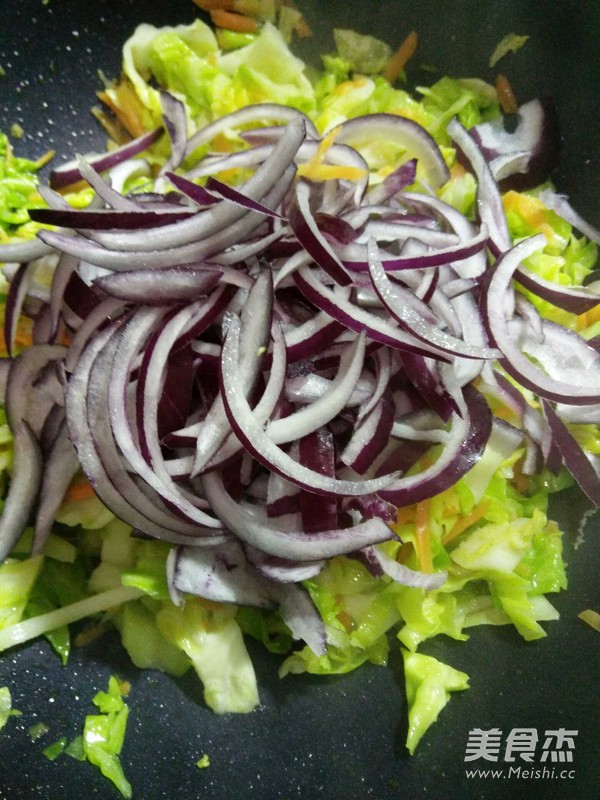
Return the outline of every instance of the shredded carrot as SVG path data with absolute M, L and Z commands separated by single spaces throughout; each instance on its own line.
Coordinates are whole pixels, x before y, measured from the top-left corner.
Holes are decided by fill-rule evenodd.
M 382 74 L 391 84 L 396 80 L 409 60 L 415 53 L 418 43 L 418 36 L 416 31 L 411 31 L 401 44 L 393 56 L 389 60 Z
M 257 31 L 258 27 L 256 20 L 246 16 L 219 8 L 215 8 L 209 12 L 213 23 L 217 27 L 241 33 L 253 33 Z
M 348 633 L 352 632 L 355 628 L 355 624 L 354 620 L 350 614 L 346 610 L 341 610 L 335 615 L 338 620 L 344 627 Z
M 417 555 L 421 570 L 428 573 L 433 571 L 430 535 L 429 517 L 430 507 L 430 502 L 428 498 L 416 504 L 415 528 L 416 538 L 416 547 Z
M 331 179 L 359 180 L 365 176 L 365 170 L 351 166 L 339 165 L 327 165 L 323 163 L 327 151 L 334 142 L 336 137 L 339 133 L 339 128 L 335 128 L 326 135 L 320 142 L 314 155 L 305 163 L 298 166 L 297 173 L 299 177 L 305 177 L 314 181 L 323 181 Z
M 415 506 L 408 506 L 406 507 L 398 508 L 397 513 L 396 525 L 404 525 L 415 521 Z
M 500 105 L 504 113 L 516 113 L 518 109 L 518 103 L 511 85 L 507 77 L 499 72 L 496 79 L 496 91 Z
M 294 27 L 294 32 L 301 38 L 309 38 L 313 35 L 312 30 L 304 17 L 305 16 L 300 16 L 297 21 Z
M 113 112 L 118 120 L 132 137 L 141 136 L 145 131 L 143 120 L 145 109 L 134 88 L 128 80 L 123 80 L 111 87 L 111 92 L 105 91 L 97 93 L 97 97 Z
M 312 36 L 312 31 L 308 23 L 305 18 L 299 10 L 294 0 L 275 0 L 276 9 L 280 10 L 281 6 L 286 6 L 296 11 L 299 15 L 293 29 L 296 34 L 301 38 L 307 38 Z
M 483 517 L 487 511 L 490 505 L 489 500 L 485 500 L 473 508 L 471 512 L 458 519 L 457 521 L 451 529 L 442 539 L 442 544 L 446 545 L 457 537 L 468 528 Z
M 223 153 L 230 153 L 233 149 L 233 144 L 231 140 L 221 132 L 212 140 L 211 149 L 216 152 Z
M 77 647 L 83 647 L 102 637 L 108 631 L 110 626 L 109 623 L 100 623 L 86 628 L 77 634 L 72 643 Z
M 69 487 L 65 496 L 65 501 L 70 502 L 76 502 L 96 496 L 94 490 L 86 478 L 78 477 Z
M 512 482 L 517 491 L 522 495 L 526 495 L 529 489 L 530 483 L 530 478 L 522 472 L 524 460 L 524 456 L 514 464 Z
M 365 170 L 358 167 L 339 165 L 313 164 L 308 163 L 299 165 L 297 173 L 299 177 L 305 177 L 312 181 L 343 180 L 358 181 L 365 177 Z
M 51 149 L 38 158 L 35 162 L 36 168 L 40 169 L 48 163 L 54 158 L 56 154 L 56 150 Z
M 17 353 L 21 350 L 32 346 L 33 342 L 33 321 L 28 317 L 21 316 L 17 324 L 14 342 L 13 343 L 13 348 Z M 0 327 L 0 353 L 5 355 L 8 351 L 4 335 L 4 319 Z
M 451 178 L 461 178 L 466 174 L 466 170 L 463 165 L 457 162 L 451 167 L 450 174 L 451 172 Z
M 578 331 L 584 330 L 596 322 L 600 321 L 600 304 L 577 316 L 576 321 L 576 326 Z
M 539 198 L 521 193 L 514 190 L 509 190 L 502 196 L 502 200 L 504 208 L 507 213 L 512 212 L 517 214 L 531 227 L 540 230 L 546 237 L 548 241 L 552 241 L 556 236 L 551 226 L 548 222 L 548 209 Z

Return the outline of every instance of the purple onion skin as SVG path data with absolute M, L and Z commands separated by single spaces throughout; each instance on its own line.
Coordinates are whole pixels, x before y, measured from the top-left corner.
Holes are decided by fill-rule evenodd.
M 334 437 L 329 431 L 321 430 L 302 438 L 299 443 L 299 453 L 301 463 L 315 471 L 331 477 L 335 477 L 335 448 Z M 304 529 L 308 532 L 317 532 L 338 528 L 338 504 L 335 498 L 316 495 L 302 490 L 299 497 L 299 505 Z
M 398 507 L 409 505 L 432 497 L 451 487 L 473 467 L 481 457 L 491 433 L 493 417 L 486 399 L 472 385 L 464 388 L 464 398 L 468 408 L 470 423 L 467 435 L 455 459 L 443 470 L 432 477 L 406 489 L 384 489 L 379 492 L 381 497 L 393 503 Z
M 544 415 L 549 425 L 552 437 L 558 451 L 562 457 L 563 462 L 576 480 L 582 490 L 595 506 L 600 507 L 600 478 L 583 450 L 549 402 L 543 400 L 542 403 Z

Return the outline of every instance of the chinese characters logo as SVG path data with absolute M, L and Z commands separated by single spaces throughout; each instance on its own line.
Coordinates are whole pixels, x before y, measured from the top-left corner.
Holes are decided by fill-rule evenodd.
M 542 735 L 536 728 L 513 728 L 505 735 L 499 727 L 488 729 L 475 728 L 469 731 L 464 758 L 465 762 L 480 762 L 476 769 L 466 769 L 467 777 L 492 778 L 574 778 L 575 770 L 559 768 L 573 763 L 575 741 L 578 731 L 561 728 L 545 730 Z M 482 768 L 482 762 L 503 762 L 507 767 L 499 768 Z

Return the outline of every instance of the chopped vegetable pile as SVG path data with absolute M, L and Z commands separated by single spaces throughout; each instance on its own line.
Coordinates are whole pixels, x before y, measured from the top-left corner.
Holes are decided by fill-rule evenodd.
M 397 86 L 418 39 L 411 32 L 397 51 L 371 37 L 340 29 L 316 79 L 290 48 L 291 33 L 308 34 L 301 13 L 285 4 L 276 20 L 261 7 L 198 1 L 218 30 L 202 22 L 159 29 L 141 24 L 123 47 L 123 74 L 103 87 L 99 117 L 112 138 L 107 152 L 77 158 L 53 169 L 48 186 L 37 182 L 38 164 L 15 158 L 5 136 L 0 141 L 0 259 L 4 264 L 4 399 L 0 428 L 3 512 L 0 522 L 0 651 L 44 634 L 65 664 L 70 654 L 69 623 L 91 618 L 81 637 L 103 635 L 108 617 L 135 665 L 180 676 L 193 666 L 203 684 L 205 703 L 217 713 L 253 711 L 260 692 L 243 637 L 251 636 L 282 657 L 280 675 L 345 673 L 367 662 L 385 665 L 390 646 L 402 647 L 409 717 L 407 748 L 412 752 L 454 692 L 468 688 L 468 675 L 418 650 L 422 642 L 441 634 L 463 641 L 472 625 L 512 625 L 525 640 L 539 639 L 558 614 L 548 596 L 567 588 L 561 531 L 548 516 L 549 495 L 575 484 L 599 506 L 600 296 L 593 281 L 599 235 L 548 182 L 558 154 L 555 113 L 549 100 L 531 100 L 511 113 L 506 91 L 483 82 L 445 77 L 414 95 Z M 100 767 L 126 797 L 132 792 L 118 760 L 128 712 L 115 678 L 82 733 L 83 757 Z M 494 63 L 528 38 L 512 35 L 492 55 Z M 3 689 L 0 723 L 10 714 L 10 693 Z

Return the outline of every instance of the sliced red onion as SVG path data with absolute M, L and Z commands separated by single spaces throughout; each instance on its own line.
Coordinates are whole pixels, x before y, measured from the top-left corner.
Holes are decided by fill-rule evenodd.
M 502 118 L 474 126 L 469 132 L 478 144 L 489 163 L 493 175 L 500 184 L 503 191 L 510 189 L 522 191 L 534 188 L 545 181 L 557 164 L 560 146 L 556 109 L 550 97 L 533 100 L 519 107 L 517 114 L 519 120 L 516 127 L 511 133 L 506 130 Z
M 572 225 L 590 240 L 600 243 L 600 231 L 589 223 L 574 209 L 566 196 L 557 193 L 551 189 L 545 188 L 538 195 L 538 199 L 542 201 L 546 207 L 554 211 L 560 216 Z M 2 249 L 0 246 L 0 259 L 2 255 Z
M 78 265 L 78 259 L 65 254 L 61 254 L 54 271 L 51 285 L 49 306 L 50 312 L 50 334 L 52 341 L 56 337 L 60 323 L 63 302 L 65 291 L 71 277 Z
M 240 322 L 232 317 L 222 349 L 221 368 L 222 395 L 228 417 L 233 430 L 249 452 L 261 463 L 306 490 L 325 495 L 332 494 L 355 495 L 376 492 L 394 480 L 394 475 L 389 475 L 376 479 L 361 481 L 354 481 L 325 477 L 299 464 L 277 446 L 263 430 L 253 414 L 237 383 L 237 376 L 239 368 Z
M 32 239 L 0 244 L 0 263 L 9 263 L 14 262 L 21 263 L 25 263 L 48 254 L 52 252 L 52 247 L 39 239 Z
M 350 277 L 332 248 L 318 228 L 310 208 L 310 187 L 306 181 L 301 180 L 296 184 L 295 203 L 290 212 L 289 220 L 291 228 L 303 247 L 317 264 L 340 285 L 345 286 L 351 283 Z
M 268 477 L 267 496 L 265 504 L 265 510 L 268 517 L 274 518 L 289 514 L 295 514 L 299 512 L 299 505 L 300 491 L 297 486 L 283 478 L 278 474 L 270 472 Z
M 453 247 L 460 243 L 460 239 L 456 234 L 420 224 L 398 220 L 390 221 L 373 219 L 366 222 L 360 231 L 351 241 L 361 243 L 367 243 L 370 238 L 374 239 L 379 243 L 393 243 L 397 246 L 405 244 L 408 240 L 413 239 L 434 249 Z
M 454 337 L 448 333 L 429 323 L 415 308 L 411 308 L 406 301 L 404 291 L 389 279 L 384 268 L 375 242 L 371 239 L 367 246 L 368 265 L 373 284 L 382 303 L 394 318 L 412 335 L 438 348 L 442 353 L 469 358 L 486 359 L 495 359 L 501 354 L 497 349 L 474 346 Z
M 376 113 L 366 115 L 345 121 L 336 130 L 336 143 L 341 144 L 349 144 L 360 151 L 360 144 L 368 145 L 374 140 L 389 140 L 406 152 L 414 154 L 417 160 L 424 168 L 427 183 L 434 189 L 440 188 L 451 177 L 437 143 L 424 128 L 414 121 L 400 115 L 383 113 Z
M 127 271 L 140 268 L 160 268 L 171 266 L 183 265 L 218 254 L 242 241 L 262 224 L 262 216 L 254 213 L 228 203 L 226 208 L 215 206 L 196 216 L 200 218 L 216 209 L 218 213 L 211 222 L 214 233 L 181 246 L 170 246 L 168 242 L 156 243 L 157 249 L 143 249 L 138 251 L 122 249 L 112 250 L 81 237 L 71 236 L 52 231 L 42 230 L 38 235 L 43 241 L 56 247 L 59 251 L 72 254 L 89 263 L 115 271 Z M 274 207 L 278 206 L 286 193 L 293 178 L 294 168 L 292 164 L 280 174 L 272 176 L 273 186 L 262 198 L 263 204 Z M 156 229 L 155 238 L 160 236 L 169 227 L 168 240 L 174 233 L 177 237 L 181 231 L 174 231 L 169 225 Z M 192 220 L 184 220 L 173 227 L 185 226 Z M 135 246 L 142 246 L 148 242 L 136 239 Z M 185 238 L 191 235 L 187 227 L 183 232 Z M 104 238 L 117 234 L 99 234 Z M 231 215 L 237 220 L 229 225 Z M 111 246 L 118 246 L 117 242 L 111 241 Z M 240 259 L 237 251 L 235 260 Z M 192 232 L 195 238 L 197 232 Z
M 403 164 L 385 177 L 383 181 L 368 192 L 367 198 L 367 202 L 374 205 L 385 203 L 397 194 L 415 182 L 417 175 L 417 159 L 413 159 Z
M 179 549 L 174 560 L 172 583 L 175 592 L 185 592 L 218 602 L 271 609 L 278 608 L 294 639 L 303 639 L 319 655 L 324 654 L 326 641 L 324 624 L 307 593 L 302 587 L 291 584 L 283 585 L 268 579 L 249 564 L 239 543 L 233 540 L 212 549 L 185 547 Z
M 65 370 L 67 374 L 73 371 L 84 348 L 96 332 L 107 324 L 120 317 L 125 307 L 124 302 L 113 298 L 108 298 L 101 302 L 86 316 L 73 337 L 65 358 Z
M 98 172 L 103 172 L 124 161 L 141 153 L 152 145 L 163 134 L 163 128 L 159 127 L 109 152 L 96 156 L 88 157 L 87 161 Z M 50 187 L 57 189 L 63 188 L 81 179 L 81 174 L 78 167 L 77 162 L 69 162 L 52 170 L 50 177 Z
M 370 339 L 394 348 L 423 355 L 438 355 L 438 351 L 426 345 L 410 335 L 396 328 L 386 320 L 365 311 L 342 297 L 341 293 L 330 290 L 315 278 L 313 271 L 306 267 L 301 267 L 294 275 L 294 281 L 304 296 L 318 308 L 346 327 L 358 333 L 365 330 Z
M 287 358 L 290 363 L 309 357 L 315 352 L 319 352 L 325 347 L 333 343 L 344 330 L 344 325 L 332 319 L 327 313 L 320 313 L 295 328 L 290 332 L 286 331 L 285 336 L 287 351 Z
M 380 496 L 394 503 L 399 507 L 409 505 L 435 495 L 452 486 L 476 464 L 484 450 L 492 430 L 492 415 L 487 402 L 477 390 L 469 386 L 465 387 L 463 400 L 459 403 L 461 415 L 455 414 L 451 422 L 446 445 L 436 462 L 419 473 L 403 477 L 379 492 Z
M 248 559 L 259 573 L 270 581 L 287 584 L 292 583 L 299 583 L 312 578 L 319 574 L 326 562 L 322 561 L 300 562 L 283 559 L 268 555 L 247 545 L 245 551 Z M 276 594 L 279 587 L 272 587 L 272 591 Z
M 284 339 L 278 327 L 274 324 L 272 332 L 273 356 L 266 387 L 259 401 L 253 409 L 253 413 L 258 424 L 263 425 L 274 415 L 278 402 L 282 395 L 286 377 L 286 359 Z M 244 448 L 234 433 L 231 433 L 220 448 L 206 465 L 206 469 L 220 468 Z M 185 459 L 181 459 L 181 469 L 186 473 L 190 473 L 194 467 Z M 202 422 L 195 433 L 196 437 L 202 432 Z
M 5 404 L 7 420 L 13 436 L 23 420 L 27 420 L 31 424 L 29 417 L 30 412 L 41 398 L 40 394 L 33 391 L 34 384 L 43 373 L 46 368 L 65 358 L 66 348 L 59 345 L 41 344 L 32 346 L 25 350 L 12 361 L 7 381 Z M 22 438 L 26 439 L 27 435 L 23 434 Z
M 202 307 L 192 303 L 184 307 L 168 319 L 159 329 L 154 331 L 151 339 L 146 346 L 139 369 L 136 391 L 137 423 L 140 449 L 147 462 L 151 465 L 158 478 L 169 484 L 171 479 L 165 464 L 161 440 L 161 424 L 166 422 L 164 415 L 159 423 L 159 410 L 165 393 L 168 389 L 166 382 L 168 378 L 168 363 L 186 351 L 180 350 L 177 354 L 172 351 L 182 332 L 194 318 Z M 193 361 L 192 370 L 186 381 L 180 375 L 180 381 L 188 384 L 186 395 L 191 396 L 191 383 L 193 379 Z M 186 411 L 182 415 L 185 420 Z
M 429 591 L 439 589 L 447 579 L 447 573 L 443 571 L 427 573 L 411 569 L 400 563 L 383 552 L 380 548 L 374 547 L 362 549 L 357 555 L 375 576 L 387 575 L 397 583 L 415 588 L 421 588 Z
M 248 208 L 238 204 L 224 201 L 223 203 L 210 207 L 188 219 L 170 226 L 164 226 L 150 234 L 149 232 L 139 232 L 108 233 L 97 236 L 95 241 L 121 254 L 127 251 L 151 251 L 159 249 L 176 247 L 194 242 L 213 234 L 238 220 L 248 212 Z M 305 136 L 305 127 L 302 121 L 298 120 L 291 123 L 286 129 L 286 133 L 274 147 L 266 159 L 240 190 L 251 201 L 261 201 L 290 165 Z
M 107 294 L 124 301 L 152 305 L 164 305 L 169 303 L 190 302 L 210 292 L 218 283 L 223 273 L 222 270 L 200 266 L 196 268 L 184 266 L 159 270 L 134 270 L 127 273 L 115 273 L 98 278 L 94 284 Z
M 202 540 L 203 544 L 218 544 L 224 540 L 222 533 L 209 528 L 204 530 L 175 513 L 165 508 L 159 494 L 136 479 L 127 468 L 113 436 L 108 403 L 108 383 L 106 375 L 112 363 L 119 341 L 110 328 L 100 336 L 101 346 L 97 349 L 95 339 L 85 351 L 69 384 L 67 396 L 67 417 L 71 432 L 71 437 L 78 450 L 80 462 L 97 493 L 116 515 L 139 530 L 156 537 L 177 543 L 188 543 Z
M 36 262 L 31 262 L 19 266 L 11 281 L 5 302 L 4 325 L 4 339 L 9 357 L 13 357 L 17 328 L 23 305 L 36 270 Z
M 272 149 L 272 145 L 265 145 L 263 146 L 250 148 L 245 150 L 211 156 L 207 156 L 197 165 L 186 173 L 186 178 L 191 181 L 194 181 L 221 173 L 230 170 L 255 168 L 263 162 L 268 156 Z M 286 129 L 282 128 L 282 135 Z
M 32 555 L 40 554 L 55 522 L 56 515 L 71 482 L 79 470 L 79 461 L 75 450 L 68 436 L 67 425 L 63 415 L 63 422 L 57 433 L 52 447 L 45 460 L 40 489 L 40 500 L 36 515 L 33 538 Z
M 0 518 L 0 563 L 4 562 L 29 522 L 42 483 L 43 464 L 41 449 L 37 440 L 26 421 L 22 420 L 13 431 L 14 459 L 11 478 Z
M 170 156 L 161 169 L 161 175 L 179 167 L 185 156 L 187 147 L 187 125 L 186 112 L 184 103 L 168 91 L 160 90 L 160 100 L 164 125 L 170 141 Z
M 391 271 L 412 270 L 437 267 L 471 258 L 483 250 L 488 241 L 488 232 L 486 224 L 482 224 L 481 228 L 471 240 L 453 246 L 435 250 L 424 249 L 417 253 L 393 257 L 383 254 L 381 261 L 386 270 Z M 343 265 L 348 269 L 354 271 L 367 271 L 369 267 L 367 249 L 364 245 L 364 256 L 343 259 Z
M 242 311 L 240 325 L 243 338 L 240 349 L 240 359 L 237 365 L 238 390 L 246 397 L 255 385 L 269 341 L 272 320 L 273 302 L 272 276 L 269 269 L 260 272 L 248 294 Z M 192 474 L 197 476 L 215 454 L 231 430 L 225 410 L 223 398 L 219 395 L 213 404 L 202 425 L 197 439 L 195 459 Z
M 394 538 L 394 534 L 384 522 L 378 519 L 373 519 L 350 528 L 314 533 L 296 532 L 277 529 L 254 515 L 234 501 L 224 488 L 220 474 L 215 471 L 203 474 L 201 481 L 206 495 L 214 511 L 225 526 L 247 544 L 272 555 L 286 559 L 301 561 L 316 561 L 350 552 L 361 547 Z
M 306 589 L 299 584 L 289 583 L 275 584 L 274 592 L 279 604 L 279 613 L 290 630 L 293 638 L 305 641 L 309 647 L 317 657 L 325 655 L 327 640 L 325 626 L 323 621 Z
M 187 178 L 172 172 L 167 172 L 166 176 L 171 183 L 180 191 L 200 206 L 210 206 L 219 203 L 219 198 L 209 191 L 203 186 L 197 184 Z
M 341 357 L 338 374 L 332 382 L 328 391 L 312 403 L 296 411 L 292 414 L 273 421 L 267 427 L 265 433 L 274 443 L 280 444 L 297 440 L 314 432 L 328 423 L 339 414 L 347 404 L 356 386 L 362 370 L 365 352 L 365 335 L 359 335 L 352 346 L 348 348 Z
M 477 143 L 471 135 L 460 123 L 456 117 L 448 123 L 447 131 L 468 160 L 474 172 L 478 182 L 477 195 L 477 206 L 481 222 L 487 226 L 490 238 L 497 254 L 503 253 L 511 247 L 512 243 L 503 206 L 500 192 L 489 165 L 483 153 Z
M 255 122 L 262 124 L 269 121 L 280 123 L 288 127 L 300 121 L 304 126 L 308 135 L 314 138 L 318 138 L 318 133 L 310 119 L 300 111 L 290 107 L 272 103 L 263 103 L 259 104 L 252 104 L 219 118 L 198 131 L 187 142 L 186 156 L 190 155 L 200 146 L 211 142 L 218 134 L 239 128 Z
M 83 230 L 105 230 L 112 229 L 133 230 L 148 229 L 172 224 L 188 218 L 194 213 L 193 209 L 187 209 L 180 207 L 175 207 L 171 210 L 138 209 L 133 210 L 93 209 L 31 209 L 29 215 L 32 220 L 43 224 L 59 226 Z
M 511 321 L 506 318 L 506 295 L 511 292 L 511 279 L 524 260 L 545 245 L 545 236 L 539 235 L 522 241 L 506 253 L 497 263 L 488 288 L 486 303 L 487 324 L 495 344 L 505 354 L 500 364 L 520 383 L 546 399 L 578 405 L 584 405 L 600 402 L 600 355 L 575 333 L 561 328 L 557 349 L 550 346 L 536 347 L 533 341 L 524 342 L 515 337 L 514 323 L 511 332 Z M 554 377 L 533 363 L 523 351 L 525 345 L 527 351 L 538 360 L 542 358 L 558 377 Z M 558 337 L 558 329 L 548 325 L 543 325 L 549 337 L 555 331 Z M 569 376 L 562 379 L 560 375 L 567 375 L 569 367 L 575 370 L 574 379 Z M 577 365 L 568 363 L 577 357 Z
M 302 465 L 329 478 L 335 478 L 336 450 L 333 434 L 327 428 L 323 427 L 299 439 L 297 458 Z M 299 497 L 299 509 L 301 516 L 302 530 L 312 533 L 339 527 L 337 498 L 317 495 L 301 490 Z
M 179 547 L 176 553 L 172 583 L 176 590 L 218 602 L 270 609 L 276 608 L 277 604 L 271 594 L 269 583 L 248 562 L 241 544 L 234 537 L 215 547 Z
M 109 175 L 106 179 L 93 166 L 82 157 L 78 157 L 77 162 L 80 175 L 94 190 L 97 198 L 110 208 L 125 212 L 134 212 L 142 210 L 139 202 L 124 196 L 113 184 L 113 175 L 115 169 L 127 166 L 129 173 L 133 172 L 132 161 L 123 161 L 115 168 L 111 168 Z M 150 170 L 147 161 L 136 159 L 136 171 L 144 172 L 149 176 Z M 65 203 L 62 208 L 70 208 L 69 204 Z M 51 207 L 55 207 L 50 200 L 46 198 Z M 88 208 L 94 207 L 93 201 Z M 62 199 L 61 194 L 57 197 Z
M 151 535 L 167 538 L 169 527 L 161 524 L 160 512 L 137 487 L 132 481 L 124 466 L 120 453 L 114 447 L 112 460 L 105 469 L 106 449 L 114 442 L 110 429 L 108 410 L 99 394 L 89 394 L 90 377 L 97 358 L 105 359 L 99 370 L 104 375 L 114 354 L 106 347 L 113 334 L 115 328 L 109 327 L 92 340 L 81 356 L 69 381 L 66 394 L 66 408 L 70 439 L 77 450 L 79 461 L 84 472 L 99 498 L 122 520 Z M 142 500 L 150 509 L 146 516 L 130 503 L 127 497 L 130 483 L 140 495 Z M 99 442 L 105 451 L 101 455 L 98 449 Z M 117 341 L 113 339 L 112 350 L 116 349 Z M 105 379 L 103 385 L 105 393 L 108 387 Z M 94 431 L 92 435 L 91 424 Z
M 352 512 L 357 512 L 361 518 L 365 520 L 377 517 L 388 523 L 396 522 L 398 510 L 395 505 L 385 500 L 376 494 L 358 497 L 348 498 L 342 502 L 342 507 L 343 511 Z
M 600 506 L 600 478 L 586 453 L 557 414 L 551 404 L 543 399 L 542 404 L 544 415 L 549 425 L 552 437 L 561 455 L 565 465 L 574 477 L 582 490 L 595 506 Z
M 207 180 L 206 189 L 213 194 L 223 199 L 235 203 L 248 210 L 255 211 L 261 214 L 279 219 L 283 219 L 282 215 L 242 193 L 234 188 L 225 184 L 213 177 L 211 177 Z
M 581 314 L 593 308 L 600 303 L 600 294 L 590 288 L 584 287 L 567 287 L 546 280 L 532 272 L 519 268 L 515 273 L 515 278 L 521 285 L 541 298 L 560 308 L 575 314 Z
M 457 210 L 447 203 L 434 196 L 419 194 L 412 192 L 402 192 L 395 200 L 401 202 L 404 207 L 421 213 L 432 214 L 446 226 L 450 227 L 463 242 L 473 240 L 477 234 L 477 226 Z M 454 263 L 453 267 L 460 276 L 466 278 L 476 278 L 482 275 L 487 269 L 487 257 L 485 251 L 479 251 L 474 255 Z
M 385 447 L 389 440 L 394 420 L 394 403 L 389 390 L 381 398 L 368 414 L 358 422 L 349 441 L 341 455 L 341 460 L 359 474 L 365 473 Z
M 180 510 L 188 520 L 209 528 L 218 528 L 218 521 L 184 497 L 182 493 L 167 473 L 158 475 L 147 463 L 140 452 L 134 438 L 128 415 L 129 377 L 139 351 L 155 326 L 160 321 L 163 311 L 150 308 L 142 308 L 115 333 L 118 343 L 111 366 L 107 373 L 108 387 L 108 400 L 113 433 L 117 443 L 132 470 L 136 472 L 162 497 L 176 508 Z
M 444 421 L 448 421 L 453 412 L 458 411 L 458 406 L 454 398 L 443 385 L 439 372 L 440 364 L 436 361 L 425 358 L 418 354 L 403 352 L 401 358 L 406 370 L 407 376 L 413 386 L 425 401 L 440 417 Z
M 366 416 L 377 404 L 387 389 L 389 384 L 392 372 L 392 358 L 391 351 L 386 348 L 380 348 L 373 354 L 373 359 L 375 363 L 376 383 L 367 401 L 362 403 L 357 415 L 357 423 Z

